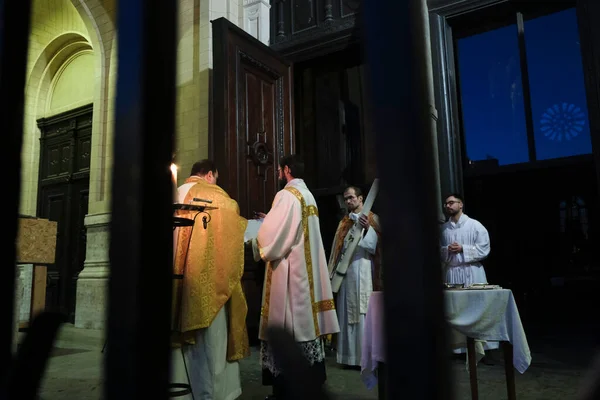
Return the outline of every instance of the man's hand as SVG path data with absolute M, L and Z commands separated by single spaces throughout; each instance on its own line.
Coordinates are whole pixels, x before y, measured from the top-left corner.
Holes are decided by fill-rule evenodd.
M 366 230 L 369 228 L 369 221 L 368 217 L 363 214 L 359 217 L 358 221 L 362 228 Z
M 448 251 L 452 253 L 461 253 L 463 250 L 462 245 L 459 244 L 455 242 L 448 246 Z
M 255 217 L 259 218 L 260 219 L 264 219 L 266 216 L 266 214 L 262 212 L 254 212 Z

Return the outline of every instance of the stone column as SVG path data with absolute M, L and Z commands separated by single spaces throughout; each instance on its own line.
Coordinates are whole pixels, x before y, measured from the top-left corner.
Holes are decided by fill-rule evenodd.
M 21 305 L 23 294 L 23 285 L 21 277 L 21 266 L 15 265 L 15 286 L 14 284 L 15 291 L 14 295 L 13 316 L 13 353 L 16 352 L 19 341 L 19 329 Z
M 85 224 L 87 232 L 86 258 L 83 269 L 79 275 L 77 283 L 75 326 L 79 328 L 94 329 L 104 329 L 108 296 L 108 280 L 110 268 L 109 255 L 110 213 L 99 213 L 97 214 L 88 214 L 85 218 Z
M 270 33 L 270 20 L 269 16 L 270 10 L 270 6 L 268 0 L 244 0 L 243 5 L 243 29 L 248 33 L 259 40 L 266 45 L 269 45 Z

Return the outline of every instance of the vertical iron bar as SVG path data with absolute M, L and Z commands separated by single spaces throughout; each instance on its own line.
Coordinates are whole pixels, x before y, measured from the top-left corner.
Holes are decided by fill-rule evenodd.
M 581 47 L 581 53 L 588 111 L 588 115 L 593 154 L 596 173 L 597 190 L 600 191 L 600 26 L 597 22 L 600 18 L 600 3 L 595 0 L 579 0 L 577 3 L 577 17 Z
M 381 189 L 378 199 L 381 209 L 383 228 L 384 267 L 385 295 L 385 315 L 395 317 L 386 319 L 387 371 L 392 380 L 387 387 L 389 399 L 452 399 L 446 327 L 443 315 L 442 273 L 439 257 L 439 228 L 436 211 L 441 200 L 435 197 L 434 147 L 432 141 L 426 70 L 426 41 L 423 14 L 424 0 L 365 1 L 365 41 L 372 96 L 373 117 L 377 137 L 378 169 L 381 180 Z
M 108 341 L 105 369 L 106 382 L 104 396 L 109 399 L 168 399 L 170 347 L 170 321 L 172 282 L 172 193 L 170 166 L 172 158 L 175 123 L 175 78 L 177 1 L 141 0 L 119 1 L 118 10 L 118 75 L 115 113 L 114 160 L 112 183 L 112 215 L 110 248 L 111 270 L 109 286 Z
M 16 240 L 18 228 L 18 214 L 20 197 L 21 157 L 23 134 L 23 120 L 24 94 L 31 8 L 31 0 L 0 0 L 0 119 L 3 125 L 2 134 L 6 149 L 0 159 L 0 169 L 5 172 L 4 177 L 5 206 L 3 212 L 6 217 L 2 224 L 7 237 L 0 242 L 0 265 L 4 266 L 0 289 L 2 297 L 0 314 L 4 321 L 0 354 L 0 380 L 3 382 L 11 367 L 14 319 L 16 260 Z
M 523 92 L 523 96 L 525 111 L 525 118 L 529 152 L 529 161 L 532 162 L 537 160 L 534 131 L 531 100 L 531 96 L 526 49 L 523 14 L 521 12 L 517 12 L 517 21 L 518 39 L 520 58 L 520 64 Z

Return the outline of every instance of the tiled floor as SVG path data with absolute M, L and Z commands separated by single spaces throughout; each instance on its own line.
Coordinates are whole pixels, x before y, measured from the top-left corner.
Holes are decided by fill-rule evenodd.
M 518 400 L 561 400 L 574 399 L 581 382 L 581 378 L 594 352 L 589 343 L 584 340 L 579 341 L 565 340 L 560 337 L 546 335 L 529 341 L 533 356 L 533 362 L 529 370 L 523 375 L 517 373 L 516 382 Z M 100 399 L 102 391 L 101 364 L 103 359 L 101 354 L 102 342 L 101 332 L 76 329 L 67 325 L 61 330 L 53 356 L 49 361 L 41 392 L 41 398 L 45 400 L 71 399 L 84 400 Z M 358 371 L 339 368 L 331 356 L 328 360 L 328 389 L 336 399 L 377 399 L 377 391 L 368 391 L 361 382 Z M 504 372 L 501 357 L 497 357 L 497 366 L 480 365 L 478 369 L 480 398 L 485 400 L 506 399 Z M 269 390 L 261 385 L 261 376 L 258 364 L 258 351 L 253 351 L 252 356 L 242 361 L 241 367 L 244 393 L 240 399 L 255 400 L 263 399 Z M 452 367 L 453 380 L 456 394 L 455 399 L 470 399 L 468 374 L 462 361 L 454 360 Z

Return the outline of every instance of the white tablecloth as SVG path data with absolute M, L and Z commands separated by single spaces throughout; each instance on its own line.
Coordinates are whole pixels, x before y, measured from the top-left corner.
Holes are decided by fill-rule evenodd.
M 513 365 L 520 373 L 524 373 L 531 363 L 531 356 L 525 333 L 520 318 L 512 292 L 506 289 L 497 290 L 449 290 L 444 292 L 446 318 L 451 328 L 463 335 L 462 340 L 467 336 L 477 340 L 498 341 L 509 341 L 513 346 Z M 378 362 L 385 362 L 384 324 L 383 309 L 383 292 L 373 292 L 370 298 L 365 322 L 365 329 L 362 346 L 361 375 L 368 388 L 372 388 L 377 381 L 374 373 Z M 456 340 L 457 336 L 453 335 L 453 345 L 457 345 Z
M 531 363 L 531 356 L 530 351 L 517 307 L 512 292 L 506 288 L 497 290 L 453 290 L 445 291 L 445 305 L 446 317 L 451 327 L 465 336 L 480 340 L 495 341 L 509 341 L 513 346 L 513 365 L 520 373 L 524 373 Z M 457 342 L 452 344 L 456 346 Z

